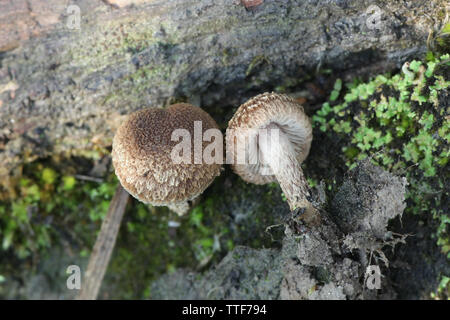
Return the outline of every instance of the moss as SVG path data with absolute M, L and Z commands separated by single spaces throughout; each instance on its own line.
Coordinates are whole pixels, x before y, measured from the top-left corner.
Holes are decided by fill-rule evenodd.
M 60 172 L 55 168 L 50 167 L 48 162 L 34 162 L 23 167 L 23 175 L 16 180 L 16 184 L 8 186 L 14 189 L 14 193 L 8 192 L 11 197 L 0 199 L 0 209 L 1 215 L 0 224 L 2 247 L 3 251 L 11 250 L 20 258 L 25 258 L 37 253 L 51 246 L 54 241 L 59 238 L 58 230 L 69 225 L 73 226 L 72 231 L 83 234 L 88 231 L 85 227 L 102 218 L 105 214 L 116 183 L 113 177 L 108 178 L 104 184 L 98 185 L 94 183 L 77 181 L 74 176 Z M 82 235 L 80 239 L 86 238 Z
M 450 221 L 445 209 L 449 191 L 443 186 L 449 177 L 447 164 L 450 153 L 448 146 L 450 142 L 450 124 L 448 104 L 450 88 L 450 79 L 446 78 L 450 69 L 449 54 L 426 62 L 412 61 L 403 65 L 402 73 L 394 75 L 378 75 L 369 82 L 356 84 L 347 84 L 345 93 L 341 93 L 342 83 L 338 78 L 329 99 L 313 117 L 314 126 L 327 134 L 337 133 L 342 140 L 341 156 L 349 168 L 356 166 L 356 161 L 370 157 L 373 162 L 401 175 L 406 175 L 409 185 L 407 211 L 417 214 L 430 214 L 440 221 L 440 227 L 436 231 L 438 242 L 445 254 L 450 254 L 448 225 Z
M 450 51 L 450 22 L 445 23 L 441 29 L 435 32 L 434 31 L 430 33 L 427 44 L 430 50 L 427 55 L 427 59 L 431 61 L 434 60 L 434 56 L 437 55 L 439 56 L 439 53 L 445 53 Z M 443 14 L 445 15 L 445 10 L 442 10 Z
M 105 62 L 113 56 L 122 55 L 125 57 L 141 51 L 156 41 L 153 35 L 155 31 L 151 25 L 145 22 L 144 18 L 139 16 L 135 19 L 131 20 L 127 17 L 122 17 L 105 23 L 99 24 L 95 30 L 90 30 L 91 34 L 90 37 L 84 37 L 72 45 L 69 54 L 74 64 L 83 67 L 83 73 L 87 74 L 97 70 L 101 67 L 108 66 Z
M 446 276 L 442 276 L 442 277 L 437 290 L 437 291 L 430 294 L 431 298 L 434 299 L 443 300 L 443 297 L 445 300 L 445 293 L 450 291 L 450 278 Z

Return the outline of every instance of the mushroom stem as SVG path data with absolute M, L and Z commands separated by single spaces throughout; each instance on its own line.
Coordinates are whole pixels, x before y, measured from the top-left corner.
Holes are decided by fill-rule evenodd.
M 267 142 L 259 142 L 259 149 L 261 153 L 262 161 L 269 166 L 279 183 L 287 199 L 291 210 L 302 208 L 313 208 L 307 198 L 309 196 L 308 185 L 299 162 L 298 162 L 294 148 L 289 139 L 279 126 L 274 123 L 270 123 L 267 127 Z M 278 135 L 278 138 L 273 135 Z
M 187 201 L 181 201 L 183 202 L 172 203 L 167 205 L 168 208 L 174 212 L 177 213 L 178 216 L 182 216 L 186 214 L 189 210 L 190 209 L 189 202 Z
M 96 300 L 102 281 L 110 260 L 110 258 L 114 248 L 117 236 L 129 197 L 129 195 L 125 189 L 119 184 L 117 188 L 114 196 L 110 204 L 107 215 L 103 221 L 102 225 L 92 252 L 88 264 L 84 279 L 82 282 L 81 290 L 77 298 L 79 300 Z

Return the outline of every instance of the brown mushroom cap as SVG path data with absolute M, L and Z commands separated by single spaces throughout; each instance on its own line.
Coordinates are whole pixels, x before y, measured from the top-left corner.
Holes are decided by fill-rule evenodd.
M 263 93 L 251 99 L 239 107 L 232 119 L 229 121 L 226 138 L 227 148 L 227 160 L 232 158 L 232 166 L 234 171 L 246 181 L 255 184 L 263 184 L 276 181 L 275 175 L 270 175 L 270 167 L 259 161 L 255 164 L 240 164 L 236 163 L 236 152 L 238 147 L 244 145 L 245 139 L 254 139 L 255 131 L 245 129 L 262 129 L 267 128 L 270 124 L 275 124 L 289 139 L 295 152 L 296 158 L 301 164 L 308 155 L 310 149 L 312 138 L 312 129 L 310 121 L 301 105 L 289 96 L 273 93 Z M 234 129 L 235 135 L 231 134 Z M 249 157 L 254 157 L 250 153 Z
M 119 128 L 113 140 L 112 156 L 116 174 L 121 184 L 132 196 L 145 203 L 156 205 L 168 205 L 192 199 L 201 194 L 220 173 L 221 164 L 194 164 L 194 121 L 202 121 L 202 135 L 207 130 L 213 128 L 218 129 L 216 122 L 203 109 L 184 103 L 170 105 L 167 109 L 151 108 L 144 109 L 131 114 L 128 118 Z M 175 164 L 171 158 L 171 151 L 180 141 L 171 141 L 172 133 L 175 129 L 187 129 L 191 135 L 191 142 L 192 160 L 191 164 Z M 201 142 L 203 150 L 210 142 Z

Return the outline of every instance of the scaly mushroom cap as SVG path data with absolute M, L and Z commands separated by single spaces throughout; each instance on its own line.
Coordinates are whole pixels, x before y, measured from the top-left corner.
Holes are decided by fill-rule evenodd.
M 237 156 L 238 152 L 246 152 L 251 159 L 258 157 L 248 149 L 245 141 L 255 141 L 257 138 L 257 130 L 266 128 L 270 124 L 276 124 L 280 129 L 284 133 L 288 136 L 296 153 L 297 160 L 302 163 L 308 155 L 310 149 L 312 138 L 312 129 L 310 121 L 303 108 L 298 102 L 288 96 L 274 93 L 263 93 L 251 99 L 239 107 L 233 117 L 229 122 L 226 134 L 226 143 L 227 161 L 232 160 L 232 169 L 245 181 L 256 184 L 264 184 L 277 181 L 275 177 L 271 172 L 271 168 L 257 159 L 256 164 L 249 163 L 243 164 L 237 163 Z
M 202 138 L 205 131 L 212 128 L 218 129 L 216 122 L 203 109 L 187 104 L 182 103 L 169 106 L 165 109 L 153 108 L 144 109 L 131 114 L 128 118 L 119 128 L 113 140 L 112 156 L 115 172 L 121 184 L 132 196 L 145 203 L 156 205 L 167 205 L 192 199 L 201 194 L 220 173 L 221 164 L 194 164 L 194 121 L 202 121 Z M 171 158 L 172 148 L 181 142 L 171 140 L 172 132 L 177 129 L 187 129 L 191 136 L 191 164 L 175 164 Z M 196 141 L 202 145 L 202 151 L 211 142 Z

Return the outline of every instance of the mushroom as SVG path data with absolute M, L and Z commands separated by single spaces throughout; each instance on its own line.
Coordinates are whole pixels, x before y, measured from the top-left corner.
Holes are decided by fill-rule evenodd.
M 273 93 L 264 93 L 253 98 L 240 106 L 230 121 L 226 133 L 226 143 L 227 163 L 231 163 L 233 170 L 246 182 L 257 184 L 265 184 L 278 181 L 286 197 L 291 210 L 304 209 L 308 216 L 317 218 L 317 212 L 312 206 L 308 199 L 309 195 L 308 186 L 300 165 L 308 155 L 312 139 L 312 129 L 310 121 L 302 106 L 293 99 L 285 95 Z
M 206 146 L 206 142 L 202 138 L 205 131 L 209 129 L 218 129 L 216 122 L 203 109 L 184 103 L 170 105 L 167 109 L 149 108 L 135 112 L 120 126 L 113 140 L 112 158 L 115 172 L 123 187 L 134 197 L 142 202 L 157 206 L 167 206 L 181 216 L 189 210 L 189 203 L 202 193 L 221 172 L 221 163 L 207 164 L 203 162 L 202 153 Z M 179 142 L 173 140 L 173 133 L 176 129 L 185 131 L 189 136 L 189 150 L 194 150 L 193 154 L 189 154 L 186 163 L 175 163 L 171 152 Z M 196 120 L 200 122 L 202 132 L 194 132 Z M 200 157 L 194 153 L 200 153 Z
M 206 146 L 202 136 L 208 136 L 205 132 L 210 129 L 216 129 L 218 133 L 215 137 L 222 136 L 216 123 L 203 109 L 182 103 L 173 105 L 165 109 L 150 108 L 135 112 L 120 126 L 113 140 L 112 158 L 115 171 L 120 183 L 112 200 L 106 217 L 103 222 L 90 257 L 82 287 L 77 299 L 84 300 L 91 300 L 96 299 L 114 247 L 118 232 L 128 199 L 128 193 L 144 203 L 149 203 L 156 206 L 167 206 L 180 215 L 185 214 L 189 208 L 188 201 L 193 200 L 204 191 L 221 171 L 221 161 L 212 162 L 204 161 L 203 153 Z M 186 158 L 187 162 L 179 163 L 173 159 L 173 150 L 177 143 L 172 139 L 173 133 L 178 129 L 187 134 L 189 150 L 194 150 L 193 154 L 189 153 Z M 200 125 L 201 129 L 199 133 L 196 124 Z

